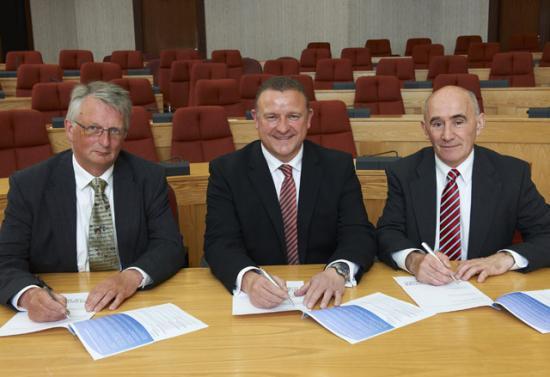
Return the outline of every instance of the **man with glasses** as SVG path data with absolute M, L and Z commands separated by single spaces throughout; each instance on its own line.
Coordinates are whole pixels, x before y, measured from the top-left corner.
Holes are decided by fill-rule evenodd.
M 161 167 L 120 150 L 128 130 L 131 107 L 128 92 L 112 83 L 94 82 L 87 85 L 78 85 L 73 91 L 65 122 L 65 131 L 72 148 L 36 165 L 10 176 L 10 188 L 4 222 L 0 230 L 0 302 L 19 310 L 27 310 L 31 319 L 42 322 L 64 319 L 66 312 L 66 301 L 64 297 L 53 292 L 34 274 L 50 272 L 113 271 L 111 275 L 91 290 L 86 303 L 86 310 L 99 311 L 106 307 L 113 310 L 140 288 L 152 287 L 171 277 L 183 266 L 185 258 L 180 235 L 169 207 L 167 183 Z
M 480 283 L 489 276 L 502 274 L 510 270 L 529 271 L 550 265 L 550 210 L 531 179 L 529 166 L 526 162 L 496 153 L 473 144 L 485 125 L 484 115 L 480 111 L 474 94 L 459 87 L 447 86 L 433 93 L 426 102 L 422 129 L 433 145 L 395 163 L 386 171 L 388 182 L 388 196 L 384 212 L 378 223 L 377 236 L 381 260 L 393 267 L 409 271 L 421 282 L 436 285 L 446 284 L 455 279 L 468 280 L 475 275 Z M 435 257 L 424 252 L 421 246 L 422 241 L 437 251 Z M 523 237 L 522 242 L 512 243 L 516 229 Z M 457 260 L 457 268 L 453 272 L 451 260 Z

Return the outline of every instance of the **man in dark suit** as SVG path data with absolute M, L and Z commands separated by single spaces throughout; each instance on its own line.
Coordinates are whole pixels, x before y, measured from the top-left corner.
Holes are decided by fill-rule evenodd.
M 422 127 L 434 147 L 425 148 L 387 168 L 388 198 L 382 217 L 379 219 L 377 233 L 381 260 L 395 268 L 399 267 L 413 273 L 419 281 L 435 285 L 447 284 L 455 277 L 466 281 L 477 274 L 480 283 L 489 276 L 502 274 L 510 270 L 530 271 L 550 264 L 550 209 L 530 178 L 530 169 L 527 163 L 474 145 L 476 137 L 486 124 L 473 93 L 458 87 L 448 86 L 433 93 L 426 102 Z M 437 259 L 421 251 L 421 241 L 430 244 L 437 250 Z M 523 242 L 512 244 L 515 229 L 522 233 Z M 453 273 L 450 262 L 453 258 L 459 261 L 457 269 Z
M 333 297 L 336 305 L 340 304 L 345 285 L 352 286 L 372 264 L 375 253 L 374 232 L 366 214 L 358 181 L 351 156 L 342 152 L 326 149 L 304 140 L 309 127 L 312 113 L 302 86 L 295 81 L 285 77 L 275 77 L 265 82 L 258 91 L 254 116 L 260 139 L 238 151 L 211 161 L 208 191 L 205 242 L 205 257 L 213 272 L 230 291 L 241 289 L 248 294 L 253 304 L 259 307 L 275 307 L 288 297 L 284 281 L 275 276 L 276 284 L 271 283 L 257 266 L 266 265 L 305 263 L 319 263 L 328 264 L 327 268 L 317 274 L 296 293 L 305 296 L 304 302 L 310 308 L 321 298 L 321 307 L 326 307 Z
M 116 85 L 101 82 L 79 85 L 73 91 L 65 123 L 65 131 L 73 149 L 61 153 L 41 163 L 10 176 L 10 188 L 4 222 L 0 231 L 0 303 L 22 310 L 27 310 L 31 319 L 38 321 L 52 321 L 64 318 L 66 302 L 64 297 L 55 293 L 51 296 L 35 273 L 111 270 L 117 271 L 93 288 L 86 301 L 86 310 L 98 311 L 109 305 L 109 309 L 115 309 L 139 288 L 155 286 L 173 275 L 183 266 L 185 258 L 180 235 L 169 207 L 167 182 L 160 167 L 120 150 L 129 126 L 131 103 L 127 92 Z

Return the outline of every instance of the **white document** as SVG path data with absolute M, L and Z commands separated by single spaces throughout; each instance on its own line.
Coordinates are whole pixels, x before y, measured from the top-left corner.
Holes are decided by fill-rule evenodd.
M 550 289 L 545 290 L 514 292 L 503 295 L 495 300 L 495 308 L 503 307 L 519 319 L 525 323 L 543 334 L 550 333 Z
M 303 285 L 303 281 L 288 281 L 287 286 L 292 302 L 288 299 L 278 306 L 270 309 L 257 308 L 251 303 L 247 294 L 242 291 L 233 295 L 232 310 L 232 314 L 237 315 L 260 314 L 289 311 L 309 311 L 303 304 L 304 296 L 296 297 L 293 293 Z
M 405 291 L 422 309 L 436 313 L 448 312 L 462 310 L 483 306 L 490 306 L 494 303 L 490 298 L 470 283 L 466 281 L 454 281 L 446 285 L 440 286 L 434 286 L 418 282 L 415 277 L 393 277 L 396 281 Z
M 49 322 L 41 323 L 32 321 L 28 316 L 28 312 L 18 312 L 7 322 L 0 328 L 0 336 L 7 336 L 23 334 L 35 332 L 57 327 L 61 327 L 68 328 L 71 323 L 78 321 L 86 320 L 92 318 L 95 313 L 86 311 L 84 306 L 89 292 L 84 292 L 82 293 L 63 293 L 61 294 L 67 298 L 67 308 L 71 315 L 66 319 L 54 322 Z

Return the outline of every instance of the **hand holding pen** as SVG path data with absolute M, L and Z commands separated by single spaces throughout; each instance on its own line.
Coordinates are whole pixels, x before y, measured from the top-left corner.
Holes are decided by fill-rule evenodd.
M 258 268 L 245 273 L 242 280 L 241 287 L 242 290 L 247 293 L 251 303 L 256 307 L 268 309 L 276 307 L 289 298 L 289 295 L 284 281 L 267 273 L 265 270 Z
M 18 304 L 21 307 L 27 310 L 30 319 L 36 322 L 49 322 L 62 320 L 66 318 L 70 315 L 66 305 L 66 298 L 52 291 L 50 287 L 40 279 L 38 278 L 39 284 L 42 287 L 32 287 L 24 292 L 19 299 Z
M 287 292 L 288 292 L 287 288 L 282 286 L 278 284 L 274 278 L 265 270 L 261 268 L 260 269 L 260 273 L 265 277 L 274 285 L 283 290 L 287 290 Z M 294 301 L 292 299 L 290 293 L 288 293 L 288 299 L 291 303 L 291 304 L 295 306 L 296 305 Z
M 428 254 L 434 257 L 440 264 L 443 267 L 448 271 L 448 275 L 452 278 L 453 281 L 457 281 L 456 277 L 455 277 L 453 272 L 450 267 L 451 266 L 446 265 L 436 254 L 432 248 L 425 242 L 422 242 L 421 244 Z

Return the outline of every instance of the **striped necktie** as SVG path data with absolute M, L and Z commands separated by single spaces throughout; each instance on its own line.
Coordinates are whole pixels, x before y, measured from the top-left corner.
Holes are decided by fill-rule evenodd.
M 281 187 L 280 198 L 279 197 L 281 211 L 283 222 L 287 253 L 287 258 L 288 264 L 298 264 L 299 262 L 298 250 L 297 217 L 296 188 L 292 173 L 292 166 L 284 164 L 279 167 L 285 176 Z
M 456 180 L 460 173 L 457 169 L 451 169 L 447 176 L 447 181 L 441 197 L 440 214 L 440 233 L 439 250 L 446 255 L 451 260 L 459 259 L 461 255 L 461 232 L 460 209 L 460 198 L 458 186 Z

